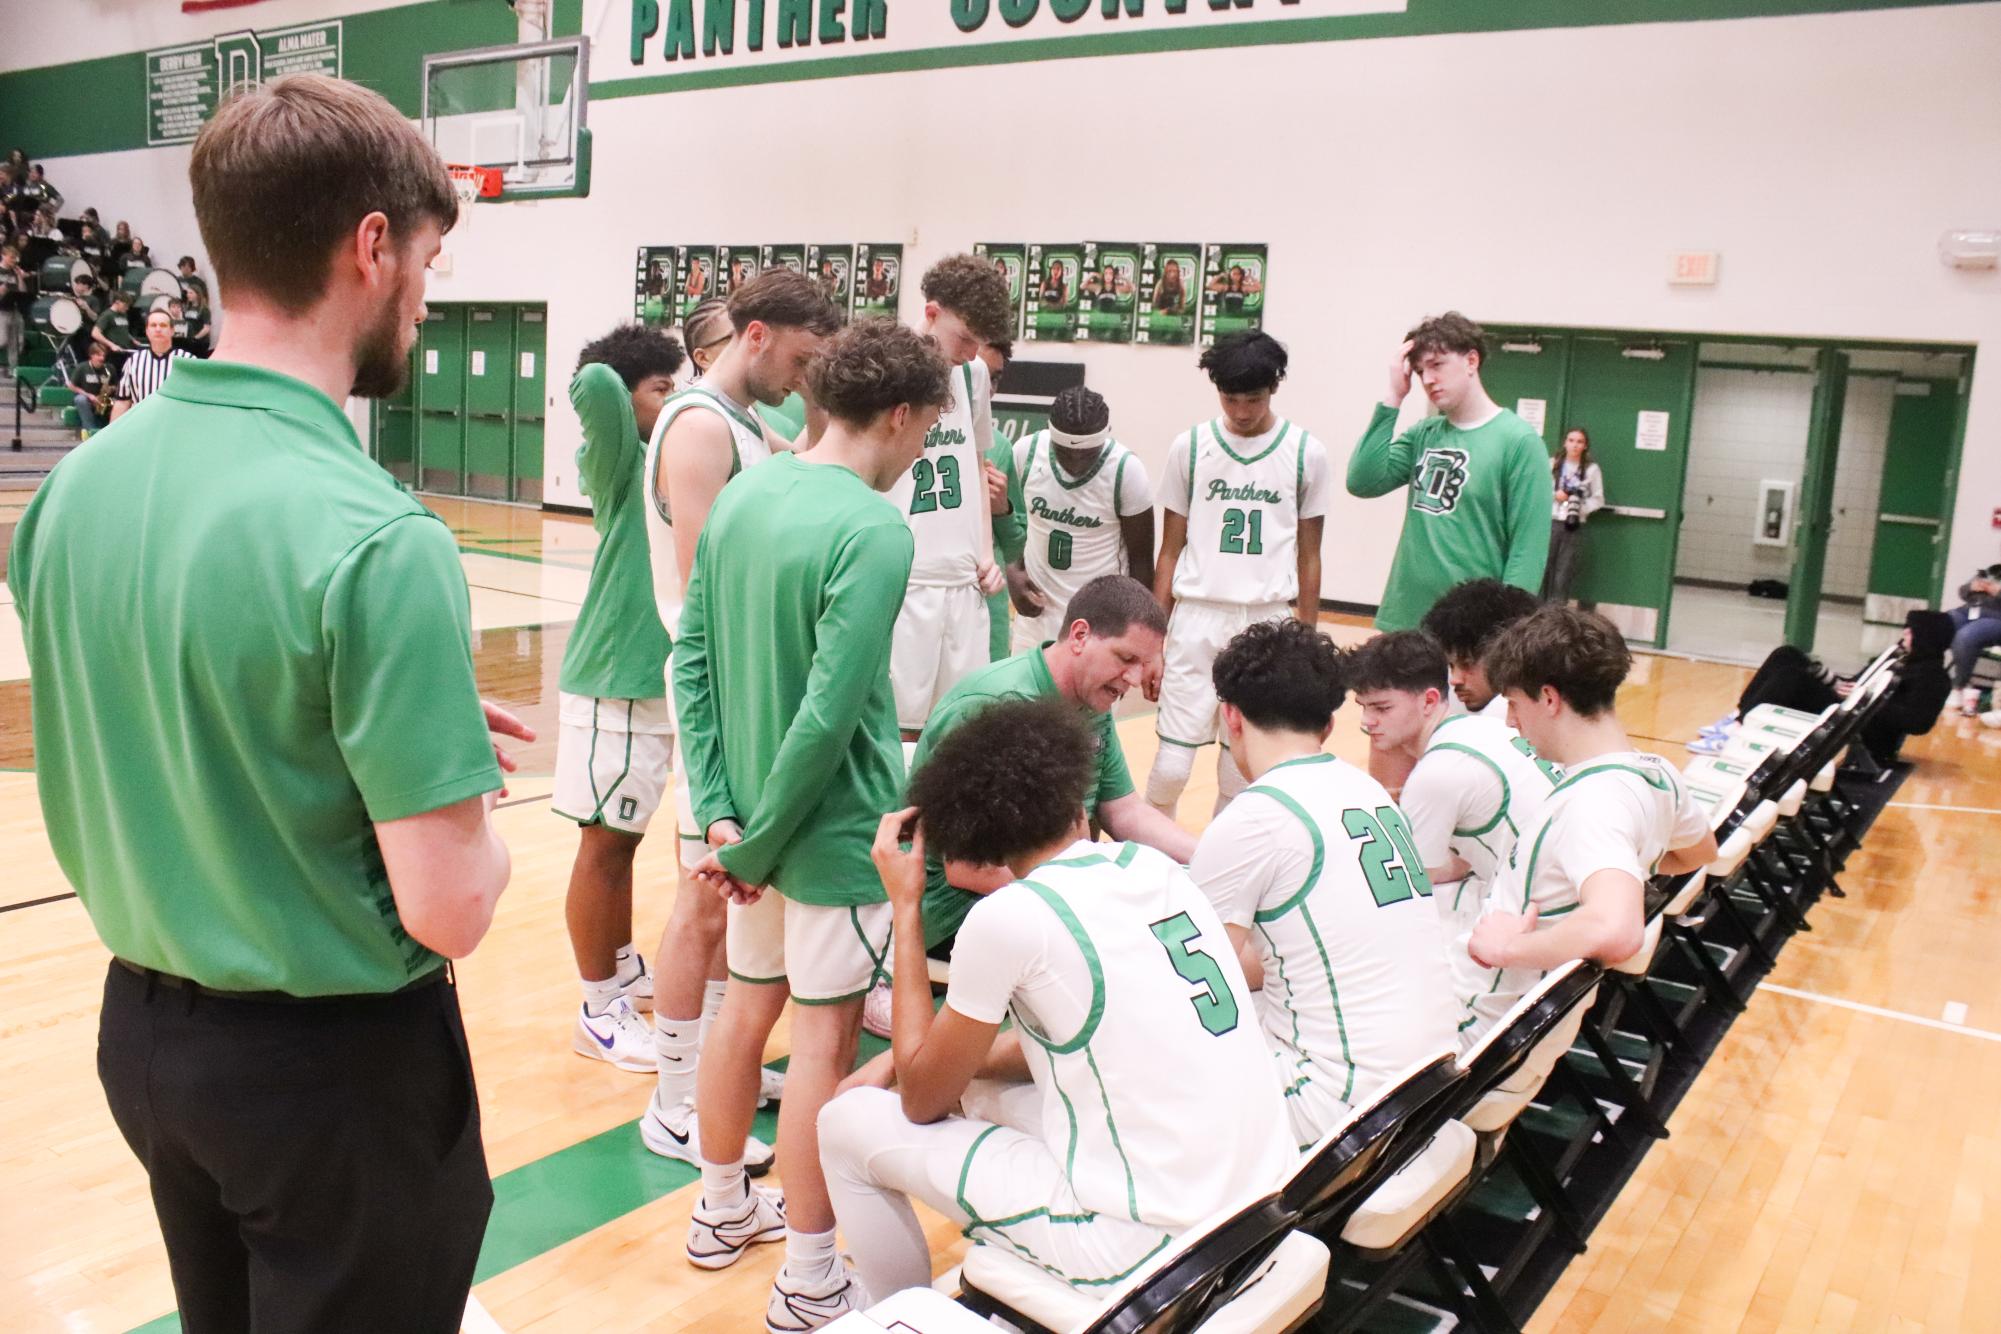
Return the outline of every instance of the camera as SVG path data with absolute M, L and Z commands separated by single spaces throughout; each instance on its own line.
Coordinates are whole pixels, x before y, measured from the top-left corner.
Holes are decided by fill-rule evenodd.
M 1585 489 L 1583 484 L 1581 480 L 1564 484 L 1563 488 L 1567 497 L 1564 508 L 1563 522 L 1567 529 L 1574 530 L 1580 526 L 1583 520 L 1583 500 Z

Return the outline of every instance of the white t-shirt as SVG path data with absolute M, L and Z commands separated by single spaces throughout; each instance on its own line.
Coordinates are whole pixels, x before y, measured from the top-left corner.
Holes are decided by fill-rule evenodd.
M 1596 757 L 1571 769 L 1548 797 L 1536 822 L 1521 833 L 1507 862 L 1496 874 L 1488 895 L 1486 911 L 1522 914 L 1532 901 L 1539 909 L 1538 930 L 1551 925 L 1580 905 L 1582 883 L 1601 870 L 1622 871 L 1644 886 L 1668 851 L 1697 844 L 1711 828 L 1710 814 L 1688 790 L 1676 770 L 1662 757 L 1644 752 L 1618 752 Z M 1524 968 L 1487 969 L 1473 961 L 1462 939 L 1451 958 L 1463 1003 L 1459 1034 L 1462 1048 L 1483 1033 L 1544 976 L 1543 970 Z
M 1431 892 L 1421 864 L 1414 866 L 1403 817 L 1380 784 L 1366 773 L 1328 754 L 1275 765 L 1217 815 L 1200 840 L 1189 871 L 1226 925 L 1246 928 L 1263 957 L 1265 982 L 1258 996 L 1266 1042 L 1289 1060 L 1281 1071 L 1290 1093 L 1304 1076 L 1343 1104 L 1354 1105 L 1408 1066 L 1453 1044 L 1455 997 Z
M 1260 437 L 1235 436 L 1218 417 L 1179 435 L 1169 449 L 1161 490 L 1163 508 L 1187 518 L 1187 537 L 1174 572 L 1174 597 L 1249 607 L 1292 601 L 1298 594 L 1298 531 L 1301 520 L 1325 516 L 1331 500 L 1331 471 L 1325 446 L 1303 429 L 1282 418 Z
M 1149 847 L 1078 842 L 1058 857 L 976 903 L 960 928 L 946 1003 L 968 1019 L 995 1024 L 1013 1014 L 1042 1103 L 1043 1139 L 1066 1168 L 1079 1201 L 1097 1212 L 1178 1231 L 1235 1199 L 1278 1184 L 1297 1160 L 1276 1071 L 1252 1021 L 1255 1003 L 1221 923 L 1182 866 Z

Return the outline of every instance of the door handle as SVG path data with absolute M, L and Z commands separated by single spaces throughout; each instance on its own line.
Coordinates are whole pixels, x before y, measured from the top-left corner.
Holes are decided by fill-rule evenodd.
M 1607 505 L 1602 508 L 1602 512 L 1632 518 L 1655 520 L 1664 520 L 1667 516 L 1666 509 Z
M 494 412 L 478 412 L 470 414 L 474 420 L 489 421 L 503 421 L 507 420 L 506 414 Z
M 454 416 L 458 416 L 458 409 L 454 408 L 435 408 L 427 407 L 422 410 L 428 415 Z

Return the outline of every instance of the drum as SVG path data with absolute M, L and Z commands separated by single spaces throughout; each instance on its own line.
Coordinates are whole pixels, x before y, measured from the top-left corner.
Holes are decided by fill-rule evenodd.
M 140 309 L 151 309 L 153 297 L 180 298 L 182 293 L 178 276 L 171 270 L 156 268 L 147 269 L 133 268 L 127 270 L 120 282 L 121 288 L 134 297 L 133 306 Z
M 95 274 L 90 264 L 78 256 L 52 255 L 42 263 L 38 271 L 38 280 L 41 292 L 68 296 L 73 282 L 76 278 L 82 278 L 95 282 Z
M 39 297 L 30 308 L 31 321 L 36 328 L 66 339 L 80 331 L 85 323 L 83 308 L 71 297 L 60 295 Z

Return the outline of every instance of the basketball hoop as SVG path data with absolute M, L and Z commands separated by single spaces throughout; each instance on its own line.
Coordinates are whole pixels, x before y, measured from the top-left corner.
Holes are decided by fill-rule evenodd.
M 502 172 L 497 168 L 448 164 L 447 171 L 461 206 L 461 221 L 465 220 L 466 209 L 477 200 L 483 198 L 497 198 L 502 192 Z

